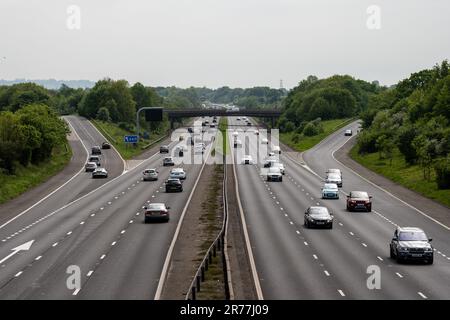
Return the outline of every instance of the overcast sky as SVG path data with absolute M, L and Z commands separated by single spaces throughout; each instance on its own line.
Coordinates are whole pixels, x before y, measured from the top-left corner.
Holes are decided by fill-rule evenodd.
M 26 78 L 31 79 L 81 79 L 96 80 L 106 77 L 126 79 L 131 83 L 138 81 L 150 86 L 205 86 L 214 88 L 226 85 L 233 87 L 249 87 L 263 85 L 279 88 L 281 78 L 288 89 L 310 74 L 324 77 L 336 74 L 348 74 L 367 81 L 379 80 L 382 84 L 391 85 L 420 69 L 432 67 L 437 62 L 450 58 L 450 0 L 442 0 L 203 0 L 0 0 L 0 79 Z M 381 10 L 380 29 L 369 29 L 366 24 L 370 16 L 366 9 L 371 5 L 378 5 Z M 66 12 L 70 4 L 80 7 L 80 29 L 68 29 L 67 22 L 71 15 Z

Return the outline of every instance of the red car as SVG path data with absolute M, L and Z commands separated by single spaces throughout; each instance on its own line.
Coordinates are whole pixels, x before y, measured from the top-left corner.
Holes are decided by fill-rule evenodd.
M 372 206 L 372 196 L 369 196 L 367 192 L 361 191 L 351 191 L 349 195 L 347 197 L 347 210 L 350 211 L 363 210 L 369 212 L 371 212 Z

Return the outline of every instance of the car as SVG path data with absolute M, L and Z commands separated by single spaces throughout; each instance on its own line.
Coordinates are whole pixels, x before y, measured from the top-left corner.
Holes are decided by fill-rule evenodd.
M 183 157 L 184 155 L 184 148 L 181 146 L 177 146 L 174 151 L 174 155 L 179 157 Z
M 143 172 L 143 180 L 146 181 L 153 181 L 158 180 L 158 171 L 155 169 L 145 169 Z
M 145 211 L 144 218 L 144 223 L 148 223 L 152 221 L 163 221 L 168 222 L 170 218 L 170 214 L 169 211 L 170 207 L 165 205 L 164 203 L 150 203 L 149 205 L 144 207 Z
M 369 196 L 367 192 L 363 191 L 351 191 L 347 197 L 347 210 L 349 211 L 362 210 L 369 212 L 371 212 L 372 208 L 372 196 Z
M 93 146 L 91 149 L 91 154 L 94 155 L 98 155 L 102 154 L 100 146 Z
M 194 154 L 204 154 L 205 148 L 203 146 L 199 145 L 195 145 L 194 148 Z
M 262 144 L 268 144 L 269 142 L 267 138 L 262 138 L 261 141 Z
M 98 167 L 100 168 L 96 168 L 92 173 L 92 178 L 106 178 L 108 177 L 108 173 L 106 169 L 104 168 Z
M 270 167 L 274 167 L 279 168 L 281 173 L 283 174 L 281 175 L 285 175 L 285 169 L 284 164 L 277 161 L 273 162 L 270 162 Z
M 397 262 L 401 262 L 410 260 L 421 261 L 425 263 L 432 264 L 434 259 L 434 251 L 432 245 L 429 243 L 433 240 L 428 237 L 422 229 L 414 227 L 398 227 L 395 231 L 392 239 L 390 243 L 390 257 L 397 260 Z
M 87 162 L 85 165 L 85 172 L 90 172 L 94 171 L 97 167 L 97 166 L 96 162 Z
M 264 169 L 265 168 L 269 168 L 271 167 L 273 163 L 278 162 L 278 160 L 276 159 L 270 158 L 270 156 L 267 160 L 266 158 L 263 164 Z
M 333 217 L 327 208 L 322 206 L 311 206 L 305 211 L 304 220 L 304 225 L 306 228 L 319 227 L 324 227 L 332 230 L 333 224 Z
M 247 123 L 247 126 L 252 126 L 252 124 L 249 120 Z
M 331 174 L 328 174 L 325 180 L 326 183 L 333 183 L 338 185 L 338 187 L 342 187 L 343 183 L 342 182 L 342 178 L 339 174 L 333 173 L 329 173 Z
M 339 192 L 337 184 L 331 183 L 325 183 L 323 187 L 322 188 L 322 199 L 339 199 Z
M 165 183 L 165 187 L 166 193 L 173 192 L 182 192 L 183 190 L 183 186 L 181 180 L 177 178 L 169 178 Z
M 174 161 L 172 157 L 165 157 L 163 160 L 163 166 L 171 166 L 175 165 Z
M 345 129 L 344 135 L 347 136 L 352 136 L 352 130 L 351 129 L 347 129 L 346 131 Z
M 255 130 L 254 133 L 257 135 L 259 135 L 259 130 Z
M 184 139 L 184 138 L 181 134 L 179 137 L 179 141 L 183 141 Z
M 242 119 L 239 117 L 238 116 L 236 120 L 239 121 Z
M 251 156 L 249 155 L 244 155 L 242 159 L 242 163 L 245 164 L 253 164 L 253 160 Z
M 213 123 L 211 123 L 210 126 L 210 128 L 215 128 L 216 125 Z
M 270 151 L 268 155 L 270 157 L 276 156 L 275 155 L 275 153 L 271 151 Z
M 326 170 L 326 173 L 327 175 L 332 173 L 339 174 L 341 177 L 342 179 L 342 173 L 340 169 L 336 169 L 330 168 Z
M 237 139 L 235 139 L 234 142 L 234 148 L 237 148 L 242 146 L 242 144 L 241 140 Z
M 95 162 L 98 167 L 101 165 L 101 160 L 100 156 L 96 155 L 91 155 L 88 160 L 88 162 Z
M 160 146 L 160 153 L 169 153 L 169 146 L 165 145 L 161 145 L 163 146 Z
M 282 182 L 282 174 L 279 168 L 275 167 L 270 167 L 267 172 L 267 181 L 277 181 Z
M 236 137 L 240 134 L 236 131 L 233 131 L 232 136 L 234 137 Z
M 213 123 L 217 123 L 217 120 L 215 119 L 213 119 Z
M 111 147 L 110 143 L 106 142 L 103 142 L 101 148 L 104 149 L 111 149 Z
M 279 154 L 281 154 L 281 150 L 279 146 L 273 146 L 272 149 L 273 152 Z
M 186 173 L 183 168 L 175 168 L 170 171 L 169 177 L 172 178 L 183 180 L 186 179 Z

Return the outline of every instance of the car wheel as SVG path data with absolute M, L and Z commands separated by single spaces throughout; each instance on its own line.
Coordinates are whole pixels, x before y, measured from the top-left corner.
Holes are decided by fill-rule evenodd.
M 349 206 L 347 206 L 347 211 L 351 212 L 351 210 Z
M 281 183 L 283 179 L 282 180 L 282 176 L 279 180 L 280 180 Z
M 405 260 L 402 258 L 398 255 L 396 255 L 396 259 L 397 263 L 401 263 Z
M 434 264 L 433 263 L 434 258 L 433 257 L 430 259 L 426 260 L 426 263 L 430 265 Z
M 392 247 L 390 247 L 390 258 L 392 259 L 396 258 L 395 257 Z

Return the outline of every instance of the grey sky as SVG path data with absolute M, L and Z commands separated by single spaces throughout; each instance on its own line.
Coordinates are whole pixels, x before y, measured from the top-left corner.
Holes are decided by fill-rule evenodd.
M 281 78 L 289 89 L 310 74 L 322 77 L 344 73 L 369 81 L 378 80 L 383 84 L 392 84 L 414 72 L 431 66 L 450 57 L 450 1 L 444 0 L 256 0 L 0 0 L 0 58 L 0 78 L 6 79 L 22 78 L 35 79 L 82 79 L 97 80 L 104 77 L 123 78 L 132 83 L 139 81 L 147 85 L 206 86 L 215 88 L 220 86 L 245 87 L 263 85 L 278 87 Z M 81 30 L 69 30 L 66 25 L 68 6 L 74 4 L 81 8 Z M 366 25 L 368 6 L 374 4 L 381 8 L 381 30 L 369 30 Z

